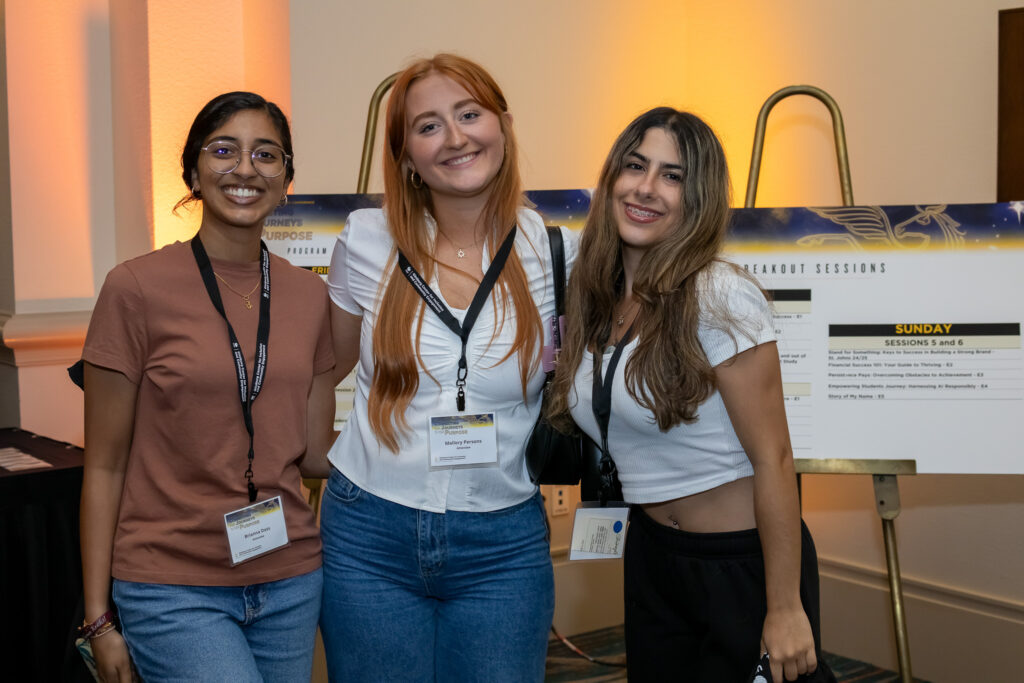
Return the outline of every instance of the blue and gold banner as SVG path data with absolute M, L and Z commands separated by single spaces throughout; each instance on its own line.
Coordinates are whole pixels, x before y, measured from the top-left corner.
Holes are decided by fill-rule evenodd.
M 735 253 L 775 251 L 894 251 L 1000 249 L 1024 249 L 1024 202 L 993 204 L 975 204 L 739 209 L 734 210 L 727 243 L 729 251 Z M 352 210 L 381 206 L 381 195 L 342 194 L 338 195 L 296 195 L 267 219 L 265 237 L 271 250 L 296 264 L 326 274 L 334 241 Z M 566 226 L 575 231 L 583 228 L 592 195 L 589 190 L 547 190 L 526 193 L 548 224 Z
M 729 246 L 732 251 L 787 249 L 815 250 L 951 250 L 1006 248 L 1019 249 L 1024 247 L 1024 202 L 993 204 L 866 206 L 813 208 L 738 209 L 734 211 L 729 237 Z
M 916 459 L 918 472 L 1024 474 L 1019 444 L 1024 442 L 1024 361 L 1021 332 L 1024 316 L 1024 202 L 985 204 L 738 209 L 733 212 L 724 255 L 756 278 L 772 301 L 791 440 L 797 458 Z M 265 235 L 270 250 L 326 277 L 335 240 L 351 210 L 379 206 L 379 195 L 297 195 L 267 220 Z M 591 195 L 586 189 L 527 193 L 548 224 L 583 229 Z M 347 415 L 354 385 L 350 377 L 339 389 L 339 425 Z

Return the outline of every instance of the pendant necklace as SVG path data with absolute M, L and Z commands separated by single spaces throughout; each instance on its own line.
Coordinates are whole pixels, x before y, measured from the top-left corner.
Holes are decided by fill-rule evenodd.
M 246 294 L 241 293 L 233 287 L 222 277 L 218 274 L 214 273 L 218 280 L 222 283 L 232 292 L 241 297 L 247 309 L 251 310 L 253 306 L 250 300 L 251 295 L 260 287 L 260 281 L 258 281 L 254 287 Z
M 635 300 L 629 304 L 619 315 L 616 320 L 616 325 L 620 327 L 624 325 L 626 316 L 633 308 L 637 301 Z
M 457 246 L 445 233 L 438 228 L 437 230 L 449 243 L 455 249 L 455 253 L 458 259 L 463 259 L 466 255 L 466 248 L 469 248 L 469 246 L 465 247 L 465 248 Z M 474 239 L 472 246 L 476 247 L 477 243 Z

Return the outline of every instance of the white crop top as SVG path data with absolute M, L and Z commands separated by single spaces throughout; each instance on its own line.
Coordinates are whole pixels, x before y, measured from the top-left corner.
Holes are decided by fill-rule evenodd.
M 753 468 L 737 437 L 719 393 L 715 391 L 698 408 L 696 421 L 690 424 L 681 423 L 665 432 L 660 431 L 652 412 L 639 406 L 629 394 L 624 379 L 625 367 L 638 342 L 635 338 L 624 349 L 613 378 L 611 411 L 608 434 L 609 450 L 617 467 L 625 501 L 631 503 L 657 503 L 702 492 L 753 474 Z M 698 329 L 698 338 L 713 368 L 742 351 L 776 339 L 770 306 L 756 285 L 724 264 L 718 263 L 708 268 L 701 291 L 702 311 Z M 574 387 L 569 398 L 572 416 L 579 427 L 598 443 L 600 433 L 591 407 L 593 360 L 591 352 L 585 351 L 575 377 Z M 738 323 L 732 334 L 713 326 L 705 307 L 712 296 L 720 300 Z M 611 355 L 609 349 L 601 366 L 606 369 Z

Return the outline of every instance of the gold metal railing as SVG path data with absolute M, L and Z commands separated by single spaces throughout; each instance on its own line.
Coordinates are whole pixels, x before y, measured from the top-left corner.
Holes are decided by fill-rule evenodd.
M 374 91 L 369 106 L 356 191 L 361 194 L 367 192 L 372 162 L 373 152 L 381 102 L 387 92 L 397 79 L 398 74 L 394 73 L 383 80 Z
M 744 208 L 754 208 L 762 157 L 767 120 L 774 106 L 781 100 L 794 95 L 806 95 L 814 97 L 823 103 L 828 108 L 832 118 L 835 147 L 843 202 L 843 206 L 852 206 L 854 203 L 843 119 L 837 103 L 828 93 L 818 87 L 806 85 L 796 85 L 783 88 L 772 94 L 764 103 L 759 113 L 756 126 Z

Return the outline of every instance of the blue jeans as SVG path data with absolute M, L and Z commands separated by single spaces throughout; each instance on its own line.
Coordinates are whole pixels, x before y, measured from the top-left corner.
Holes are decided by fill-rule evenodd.
M 363 681 L 418 682 L 499 681 L 510 682 L 543 681 L 547 641 L 554 608 L 554 587 L 544 508 L 539 494 L 524 502 L 496 512 L 427 512 L 392 503 L 359 488 L 337 470 L 332 470 L 323 501 L 321 522 L 325 577 L 321 623 L 330 680 L 348 683 Z
M 142 583 L 114 580 L 112 597 L 117 605 L 125 639 L 134 662 L 146 683 L 176 681 L 198 682 L 203 681 L 272 682 L 291 683 L 310 680 L 314 645 L 323 579 L 322 568 L 307 574 L 272 582 L 247 586 L 194 586 Z

